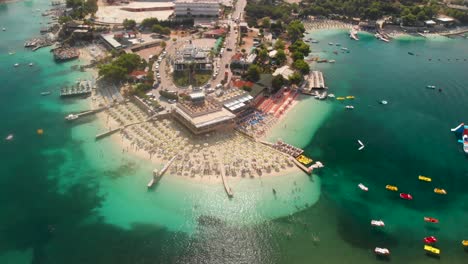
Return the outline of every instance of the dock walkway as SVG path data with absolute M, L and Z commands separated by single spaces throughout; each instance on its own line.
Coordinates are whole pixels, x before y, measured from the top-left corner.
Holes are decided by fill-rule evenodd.
M 234 195 L 232 190 L 230 186 L 228 185 L 227 180 L 225 177 L 225 171 L 223 166 L 221 166 L 221 176 L 224 188 L 229 198 L 232 198 L 233 196 Z
M 148 188 L 150 188 L 161 179 L 164 174 L 170 166 L 175 160 L 178 156 L 178 154 L 177 154 L 171 158 L 159 172 L 157 169 L 154 169 L 153 172 L 153 176 L 149 183 L 147 185 Z

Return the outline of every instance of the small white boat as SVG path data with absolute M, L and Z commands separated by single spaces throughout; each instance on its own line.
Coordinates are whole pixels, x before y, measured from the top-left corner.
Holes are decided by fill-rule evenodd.
M 327 62 L 331 63 L 335 63 L 337 61 L 335 60 L 330 60 Z
M 10 141 L 13 139 L 14 135 L 13 134 L 9 134 L 5 139 L 5 140 Z
M 329 42 L 328 45 L 335 45 L 331 42 Z
M 383 256 L 386 256 L 390 255 L 390 251 L 386 248 L 382 248 L 376 247 L 374 250 L 375 254 Z
M 33 63 L 29 63 L 29 65 L 31 68 L 34 64 Z
M 360 183 L 359 182 L 358 186 L 360 189 L 367 192 L 368 190 L 368 186 L 367 188 L 364 184 Z
M 41 92 L 42 97 L 43 96 L 49 95 L 52 93 L 49 91 L 43 91 L 45 92 Z
M 14 52 L 9 52 L 9 55 L 14 55 L 16 53 Z
M 348 51 L 348 48 L 344 47 L 341 47 L 341 50 L 346 51 Z
M 18 67 L 19 65 L 19 63 L 15 63 L 14 66 L 14 67 Z
M 357 140 L 359 145 L 360 145 L 359 149 L 357 150 L 361 150 L 364 149 L 365 145 L 359 140 Z
M 76 119 L 80 117 L 78 115 L 70 114 L 64 118 L 67 119 L 65 120 L 71 121 Z
M 433 85 L 427 85 L 426 88 L 430 89 L 434 89 L 437 87 Z
M 380 103 L 384 105 L 388 104 L 388 101 L 384 100 L 380 101 Z
M 382 220 L 371 220 L 371 225 L 373 226 L 377 226 L 381 227 L 386 225 L 385 224 Z
M 335 95 L 333 94 L 328 94 L 328 97 L 331 98 L 335 98 Z
M 2 31 L 6 31 L 6 28 L 2 28 Z
M 348 109 L 354 109 L 354 106 L 350 105 L 346 105 L 345 108 Z

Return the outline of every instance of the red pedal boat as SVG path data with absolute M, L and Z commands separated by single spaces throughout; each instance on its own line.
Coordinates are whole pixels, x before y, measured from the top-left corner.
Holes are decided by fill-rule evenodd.
M 424 221 L 426 222 L 435 223 L 439 223 L 439 220 L 435 218 L 429 217 L 424 217 Z
M 400 198 L 407 200 L 412 200 L 413 198 L 410 194 L 402 193 L 400 193 Z
M 423 239 L 426 244 L 432 244 L 437 242 L 437 238 L 433 236 L 428 236 L 430 237 L 426 237 Z

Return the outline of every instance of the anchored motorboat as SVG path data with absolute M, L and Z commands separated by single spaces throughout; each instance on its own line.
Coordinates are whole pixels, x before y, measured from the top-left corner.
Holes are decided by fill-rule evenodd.
M 71 121 L 76 119 L 80 117 L 78 115 L 70 114 L 64 118 L 67 119 L 65 120 Z
M 357 140 L 357 141 L 360 146 L 358 149 L 359 150 L 360 150 L 364 149 L 365 145 L 359 140 Z
M 382 104 L 385 105 L 389 104 L 388 103 L 388 101 L 384 100 L 383 100 L 379 102 Z
M 40 95 L 45 96 L 49 95 L 52 93 L 49 91 L 45 91 L 40 93 L 42 94 Z
M 346 105 L 345 108 L 348 109 L 354 109 L 354 106 L 350 105 Z
M 381 227 L 386 225 L 385 224 L 382 220 L 371 220 L 371 225 L 373 226 L 377 226 Z
M 437 87 L 433 85 L 427 85 L 426 88 L 430 89 L 434 89 Z
M 459 136 L 462 138 L 457 141 L 463 144 L 463 149 L 466 154 L 468 154 L 468 126 L 464 125 L 464 123 L 462 123 L 455 128 L 451 129 L 451 131 L 456 133 Z
M 374 250 L 375 254 L 383 256 L 386 256 L 390 255 L 390 251 L 386 248 L 384 248 L 376 247 Z
M 430 237 L 425 237 L 423 240 L 424 242 L 428 244 L 432 244 L 437 242 L 437 238 L 433 236 L 428 236 Z
M 435 188 L 434 191 L 434 193 L 444 195 L 448 194 L 447 193 L 445 189 L 437 188 Z
M 14 66 L 14 67 L 18 67 L 19 65 L 19 63 L 15 63 Z
M 368 190 L 368 186 L 367 188 L 364 184 L 360 183 L 359 182 L 358 186 L 360 189 L 367 192 Z
M 405 193 L 400 193 L 400 198 L 407 200 L 411 200 L 413 199 L 412 195 Z
M 419 174 L 418 179 L 422 181 L 430 182 L 433 180 L 431 178 L 424 176 L 420 175 Z
M 14 135 L 13 134 L 9 134 L 5 139 L 5 140 L 10 141 L 13 139 Z
M 435 218 L 431 217 L 424 217 L 424 221 L 426 222 L 433 223 L 439 223 L 439 220 Z

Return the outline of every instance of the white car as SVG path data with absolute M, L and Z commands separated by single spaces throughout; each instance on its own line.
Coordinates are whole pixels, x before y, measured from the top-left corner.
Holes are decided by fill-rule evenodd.
M 218 89 L 222 87 L 222 84 L 217 84 L 216 87 Z

